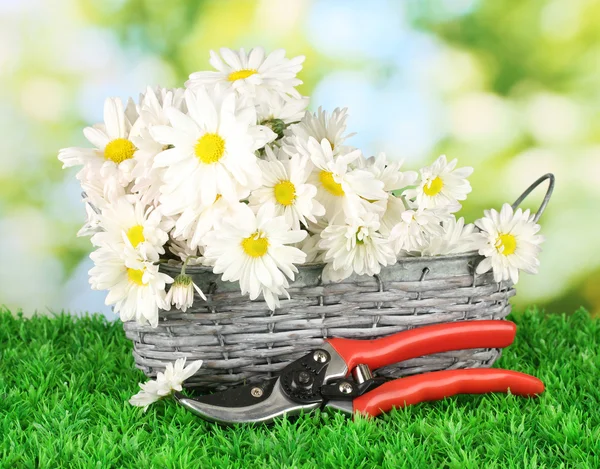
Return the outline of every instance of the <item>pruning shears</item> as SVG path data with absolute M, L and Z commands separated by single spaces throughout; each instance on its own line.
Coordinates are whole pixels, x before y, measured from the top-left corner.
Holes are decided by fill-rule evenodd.
M 387 337 L 371 340 L 361 340 L 334 338 L 284 368 L 278 377 L 268 379 L 258 384 L 250 384 L 193 399 L 179 392 L 175 393 L 176 400 L 187 409 L 204 419 L 222 424 L 269 422 L 280 416 L 291 416 L 319 408 L 333 408 L 352 415 L 356 413 L 375 417 L 396 407 L 402 407 L 461 394 L 479 394 L 495 392 L 509 392 L 515 395 L 533 397 L 544 392 L 544 383 L 532 376 L 511 370 L 479 368 L 437 371 L 391 380 L 372 376 L 372 370 L 420 356 L 457 350 L 479 348 L 505 348 L 513 342 L 516 334 L 516 324 L 502 320 L 477 320 L 426 326 L 397 333 Z

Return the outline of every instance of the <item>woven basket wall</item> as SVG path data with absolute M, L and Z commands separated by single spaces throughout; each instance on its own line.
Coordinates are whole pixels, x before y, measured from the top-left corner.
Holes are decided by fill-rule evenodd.
M 292 361 L 320 346 L 325 338 L 336 337 L 370 339 L 425 325 L 466 320 L 503 319 L 510 313 L 509 298 L 516 293 L 510 283 L 495 283 L 492 274 L 476 275 L 474 269 L 482 257 L 472 254 L 426 258 L 404 258 L 393 266 L 384 268 L 377 277 L 353 276 L 340 283 L 323 284 L 321 280 L 322 265 L 299 266 L 300 272 L 289 290 L 292 300 L 282 300 L 281 308 L 271 312 L 263 301 L 251 301 L 240 293 L 238 283 L 223 282 L 206 267 L 188 267 L 187 272 L 207 295 L 208 301 L 196 298 L 193 308 L 184 313 L 176 310 L 161 312 L 158 327 L 141 326 L 134 322 L 124 323 L 127 337 L 134 342 L 133 353 L 137 366 L 152 378 L 169 363 L 181 357 L 205 360 L 202 368 L 185 385 L 206 389 L 219 390 L 272 376 Z M 395 377 L 436 370 L 491 366 L 501 353 L 496 349 L 477 349 L 451 352 L 414 359 L 378 370 L 377 375 Z M 179 268 L 165 265 L 160 268 L 174 278 L 179 272 Z

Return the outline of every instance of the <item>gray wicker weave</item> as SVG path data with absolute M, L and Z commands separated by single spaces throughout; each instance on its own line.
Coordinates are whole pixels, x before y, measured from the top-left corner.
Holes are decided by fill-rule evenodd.
M 491 272 L 476 276 L 475 268 L 481 257 L 476 253 L 451 256 L 403 258 L 394 265 L 383 268 L 377 277 L 353 276 L 339 283 L 324 284 L 321 280 L 322 265 L 299 266 L 300 271 L 289 290 L 291 300 L 283 300 L 280 308 L 271 312 L 264 301 L 251 301 L 240 293 L 238 283 L 224 282 L 207 267 L 188 267 L 187 272 L 207 295 L 207 303 L 196 296 L 193 308 L 185 312 L 174 310 L 161 313 L 157 328 L 130 322 L 124 324 L 127 337 L 133 341 L 136 366 L 152 378 L 169 363 L 182 356 L 190 360 L 203 359 L 204 363 L 196 375 L 186 382 L 186 386 L 219 390 L 273 376 L 290 362 L 323 344 L 325 338 L 336 337 L 369 339 L 424 325 L 467 320 L 504 319 L 510 312 L 509 298 L 516 294 L 510 283 L 496 283 Z M 496 348 L 457 351 L 422 357 L 377 370 L 376 375 L 395 377 L 436 370 L 481 367 L 489 367 L 501 354 Z M 550 179 L 549 197 L 554 181 L 547 174 L 535 183 L 515 204 L 519 203 L 538 184 L 545 179 Z M 173 277 L 179 273 L 179 266 L 163 265 L 161 269 Z

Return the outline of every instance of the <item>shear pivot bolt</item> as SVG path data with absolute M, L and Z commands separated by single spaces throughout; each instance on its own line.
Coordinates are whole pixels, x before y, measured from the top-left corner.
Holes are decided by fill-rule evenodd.
M 262 388 L 258 387 L 253 387 L 251 390 L 251 395 L 256 398 L 258 398 L 262 396 L 263 395 L 263 391 Z
M 352 393 L 353 389 L 353 387 L 350 383 L 346 382 L 342 382 L 339 386 L 339 391 L 344 394 L 348 394 Z
M 360 364 L 351 372 L 354 378 L 358 384 L 361 384 L 372 379 L 373 377 L 372 373 L 369 367 L 365 364 Z
M 322 350 L 318 350 L 314 352 L 313 357 L 314 361 L 318 362 L 319 363 L 324 363 L 328 361 L 329 357 L 328 353 Z

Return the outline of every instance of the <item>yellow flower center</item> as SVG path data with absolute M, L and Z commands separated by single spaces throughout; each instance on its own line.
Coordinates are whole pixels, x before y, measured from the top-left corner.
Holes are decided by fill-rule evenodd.
M 516 250 L 517 244 L 515 236 L 511 234 L 500 234 L 496 241 L 495 246 L 498 252 L 506 256 L 513 254 Z
M 250 236 L 242 240 L 241 244 L 243 249 L 246 254 L 252 257 L 256 258 L 264 256 L 267 252 L 269 247 L 268 238 L 263 237 L 263 233 L 258 231 Z
M 335 196 L 341 196 L 346 195 L 341 185 L 335 181 L 332 173 L 327 171 L 321 171 L 319 174 L 319 179 L 323 187 L 330 193 Z
M 233 82 L 234 81 L 247 78 L 257 73 L 257 70 L 253 69 L 243 69 L 241 70 L 235 71 L 230 73 L 228 77 L 228 80 Z
M 140 286 L 144 286 L 146 285 L 142 280 L 144 272 L 143 270 L 135 269 L 128 268 L 127 270 L 128 280 L 131 282 L 136 284 Z
M 423 192 L 428 196 L 434 196 L 438 194 L 442 189 L 444 184 L 443 183 L 442 179 L 438 176 L 427 184 L 425 184 L 423 188 Z
M 124 138 L 118 138 L 111 141 L 105 146 L 104 153 L 105 159 L 110 160 L 118 164 L 124 161 L 132 158 L 136 150 L 137 150 L 135 146 L 131 141 Z
M 288 180 L 284 180 L 277 183 L 274 187 L 274 195 L 277 202 L 282 205 L 287 206 L 292 205 L 296 197 L 295 185 Z
M 202 163 L 207 164 L 213 164 L 219 161 L 225 153 L 225 140 L 216 133 L 206 133 L 200 138 L 198 140 L 195 146 L 195 154 Z
M 135 249 L 140 243 L 145 241 L 145 238 L 143 234 L 143 225 L 135 225 L 127 231 L 127 237 L 130 242 Z

